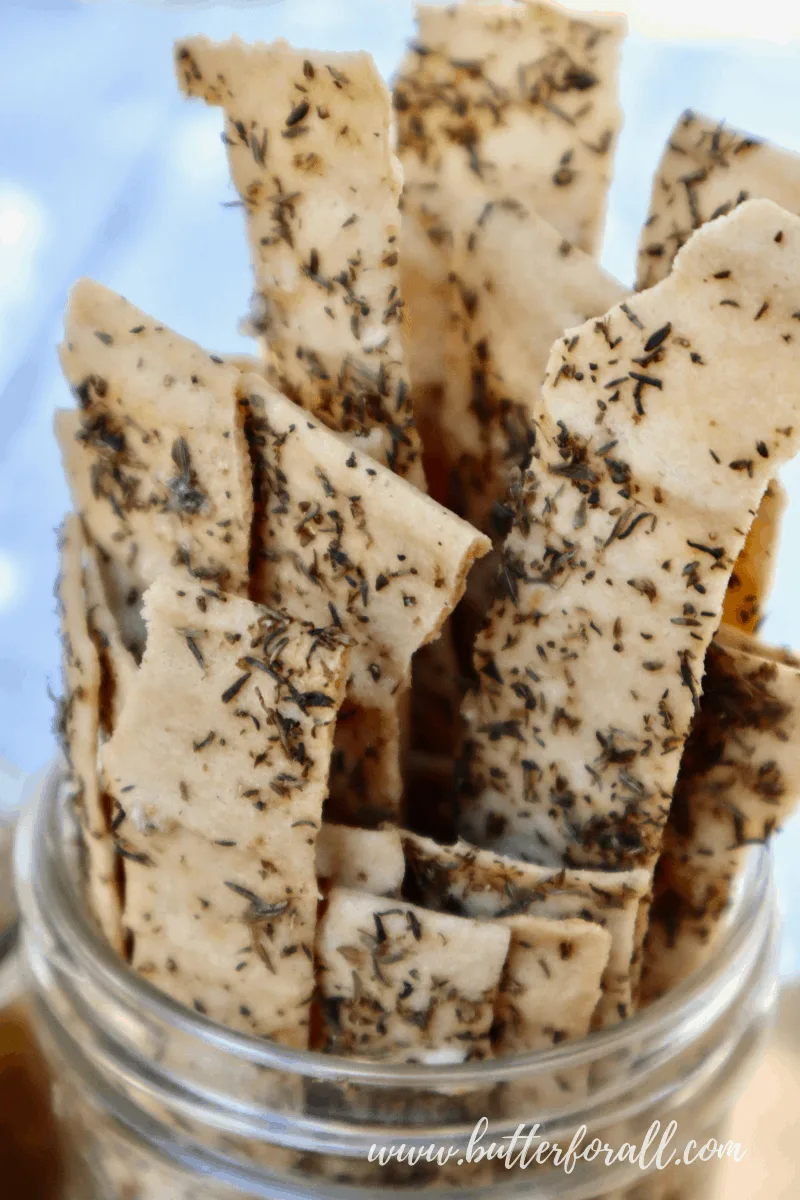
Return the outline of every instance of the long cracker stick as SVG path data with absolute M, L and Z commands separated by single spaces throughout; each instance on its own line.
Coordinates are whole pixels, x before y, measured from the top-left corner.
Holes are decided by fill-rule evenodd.
M 76 491 L 75 502 L 95 543 L 142 591 L 162 572 L 182 563 L 190 576 L 213 581 L 230 591 L 247 593 L 252 497 L 251 471 L 236 391 L 241 372 L 149 318 L 118 295 L 87 279 L 73 287 L 65 316 L 65 339 L 60 349 L 62 369 L 78 400 L 82 423 L 74 445 L 64 449 L 68 475 Z
M 83 560 L 85 541 L 80 518 L 71 514 L 65 521 L 60 538 L 61 565 L 57 591 L 61 620 L 62 665 L 64 694 L 60 707 L 59 732 L 75 790 L 75 804 L 86 854 L 86 889 L 88 906 L 106 939 L 118 950 L 123 948 L 116 858 L 107 810 L 98 774 L 97 760 L 100 725 L 101 665 L 96 644 L 89 626 Z
M 356 435 L 380 462 L 422 484 L 423 478 L 402 347 L 402 305 L 398 256 L 400 169 L 390 145 L 390 97 L 369 55 L 329 54 L 294 50 L 283 42 L 248 46 L 236 39 L 218 45 L 198 36 L 179 43 L 175 51 L 178 82 L 185 93 L 224 107 L 225 139 L 233 179 L 244 204 L 261 312 L 259 326 L 281 390 L 335 430 Z
M 492 518 L 493 504 L 506 494 L 511 469 L 521 464 L 533 444 L 540 389 L 554 341 L 567 329 L 600 315 L 626 298 L 627 290 L 533 210 L 509 195 L 485 203 L 477 218 L 462 225 L 454 215 L 451 263 L 456 288 L 458 317 L 449 342 L 447 396 L 439 414 L 454 473 L 452 507 L 489 535 L 498 533 Z
M 402 843 L 398 829 L 388 826 L 375 830 L 350 827 L 326 821 L 321 826 L 316 847 L 316 875 L 323 889 L 334 885 L 366 892 L 376 896 L 398 895 L 402 884 L 405 866 Z
M 328 1051 L 373 1056 L 405 1061 L 456 1062 L 490 1055 L 489 1037 L 498 987 L 509 944 L 510 932 L 506 927 L 423 910 L 402 901 L 384 899 L 334 887 L 318 929 L 316 949 Z
M 536 451 L 510 496 L 514 527 L 506 542 L 504 568 L 507 596 L 496 603 L 475 651 L 480 688 L 469 706 L 471 794 L 465 798 L 464 830 L 473 841 L 538 861 L 621 867 L 654 864 L 688 728 L 700 698 L 703 658 L 719 620 L 728 578 L 767 483 L 800 443 L 800 347 L 792 314 L 800 307 L 800 221 L 767 201 L 751 201 L 699 231 L 677 258 L 673 272 L 662 284 L 566 336 L 553 348 Z M 768 388 L 769 404 L 752 403 Z
M 669 137 L 653 182 L 649 212 L 640 236 L 637 281 L 637 290 L 651 287 L 667 276 L 677 253 L 694 232 L 708 221 L 731 212 L 738 205 L 750 198 L 770 199 L 793 213 L 800 213 L 800 156 L 687 109 L 679 119 Z
M 375 746 L 375 732 L 384 737 L 393 758 L 382 764 L 379 757 L 368 770 L 370 787 L 381 781 L 388 791 L 369 795 L 376 817 L 389 817 L 399 800 L 400 775 L 396 767 L 400 738 L 391 733 L 397 719 L 397 696 L 407 684 L 414 650 L 436 637 L 445 619 L 462 595 L 471 563 L 489 549 L 489 540 L 410 484 L 351 447 L 255 375 L 243 379 L 249 408 L 248 433 L 253 453 L 256 506 L 254 533 L 253 595 L 274 606 L 290 603 L 293 611 L 318 624 L 334 623 L 352 640 L 347 703 L 373 713 L 350 719 L 363 730 L 362 744 Z M 358 778 L 352 786 L 353 798 L 329 814 L 335 819 L 352 818 L 363 798 Z M 353 735 L 345 719 L 341 745 L 343 756 L 353 761 Z
M 101 755 L 110 790 L 119 807 L 114 822 L 127 863 L 153 870 L 152 884 L 140 879 L 140 903 L 169 902 L 169 877 L 179 860 L 171 839 L 175 828 L 187 831 L 185 900 L 193 912 L 207 869 L 231 861 L 240 864 L 240 874 L 214 878 L 217 914 L 224 886 L 238 898 L 236 911 L 223 905 L 216 962 L 235 972 L 233 931 L 243 919 L 259 926 L 258 954 L 268 983 L 261 1006 L 244 1017 L 245 1025 L 294 1045 L 305 1045 L 313 971 L 307 948 L 313 945 L 317 898 L 315 847 L 325 795 L 336 713 L 344 692 L 348 656 L 334 629 L 309 625 L 207 586 L 174 576 L 158 579 L 144 597 L 148 636 L 143 662 L 114 733 Z M 230 979 L 225 973 L 198 997 L 210 1016 L 225 1020 L 235 1014 L 225 998 Z M 161 966 L 171 937 L 181 937 L 181 922 L 157 911 L 151 923 Z M 138 943 L 139 962 L 153 962 L 154 948 L 147 941 Z M 173 995 L 185 999 L 185 983 L 175 978 Z M 248 970 L 247 984 L 261 997 L 261 985 Z M 142 913 L 138 913 L 136 938 L 147 936 Z M 167 964 L 158 981 L 167 987 L 171 978 Z M 175 945 L 176 962 L 186 947 Z M 194 966 L 189 978 L 200 979 Z
M 598 1024 L 609 1026 L 632 1012 L 631 968 L 636 948 L 635 935 L 640 904 L 650 893 L 650 873 L 641 869 L 619 872 L 584 871 L 567 868 L 550 869 L 482 850 L 461 841 L 449 847 L 404 831 L 403 838 L 407 864 L 406 892 L 415 902 L 470 917 L 494 920 L 523 914 L 554 919 L 577 918 L 596 922 L 607 929 L 612 941 L 602 980 L 603 993 L 595 1015 Z
M 800 661 L 754 640 L 732 636 L 723 630 L 708 651 L 703 699 L 686 746 L 656 873 L 653 903 L 645 946 L 642 997 L 646 1003 L 678 984 L 710 957 L 735 885 L 747 866 L 750 846 L 768 841 L 794 810 L 800 798 L 800 776 L 796 748 L 800 730 Z
M 394 90 L 399 132 L 398 149 L 405 172 L 402 260 L 403 286 L 410 317 L 409 354 L 416 410 L 426 448 L 439 435 L 436 406 L 447 385 L 440 347 L 449 308 L 450 213 L 455 205 L 476 203 L 478 214 L 485 199 L 509 194 L 542 214 L 570 241 L 588 251 L 595 251 L 604 213 L 612 156 L 621 117 L 617 96 L 618 54 L 625 25 L 618 17 L 577 18 L 550 4 L 486 5 L 467 3 L 455 6 L 418 8 L 419 34 L 400 68 Z
M 654 180 L 649 212 L 640 237 L 637 288 L 652 286 L 668 274 L 678 251 L 696 228 L 729 212 L 748 198 L 768 198 L 794 213 L 800 213 L 800 156 L 693 112 L 688 110 L 680 117 L 669 138 Z M 780 484 L 774 480 L 766 494 L 732 576 L 723 614 L 724 621 L 750 632 L 755 631 L 770 582 L 780 520 L 785 500 Z

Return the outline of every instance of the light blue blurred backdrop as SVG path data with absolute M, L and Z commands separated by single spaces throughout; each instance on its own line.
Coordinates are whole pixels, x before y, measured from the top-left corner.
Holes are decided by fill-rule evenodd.
M 220 38 L 236 32 L 248 39 L 284 37 L 297 44 L 332 49 L 368 49 L 388 78 L 413 27 L 410 0 L 284 0 L 273 5 L 217 7 L 183 3 L 168 7 L 58 0 L 0 0 L 0 570 L 0 755 L 28 771 L 40 767 L 52 752 L 48 684 L 58 689 L 58 651 L 52 587 L 56 569 L 54 528 L 69 503 L 51 430 L 53 408 L 71 402 L 59 375 L 55 352 L 65 295 L 73 279 L 88 273 L 123 293 L 133 302 L 212 349 L 247 348 L 236 327 L 250 296 L 250 273 L 240 211 L 222 205 L 233 196 L 220 137 L 220 112 L 179 99 L 172 75 L 171 44 L 177 36 L 201 31 Z M 625 119 L 610 202 L 603 265 L 630 284 L 638 231 L 646 210 L 652 173 L 674 120 L 687 105 L 794 149 L 800 149 L 799 59 L 796 47 L 744 42 L 668 42 L 631 34 L 625 51 L 621 78 Z M 785 476 L 792 499 L 765 634 L 775 641 L 800 646 L 800 609 L 796 600 L 800 579 L 800 463 Z M 785 906 L 790 915 L 784 969 L 800 973 L 800 873 L 792 869 L 800 849 L 800 820 L 779 841 L 778 860 Z

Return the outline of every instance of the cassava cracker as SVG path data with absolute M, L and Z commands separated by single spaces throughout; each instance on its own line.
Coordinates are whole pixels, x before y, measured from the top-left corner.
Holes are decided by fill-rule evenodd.
M 496 995 L 509 944 L 510 930 L 499 924 L 489 924 L 423 910 L 404 902 L 334 887 L 317 932 L 316 951 L 327 1051 L 408 1061 L 455 1062 L 487 1056 Z
M 101 664 L 88 622 L 83 560 L 85 541 L 79 516 L 71 515 L 65 520 L 60 539 L 60 574 L 57 590 L 61 621 L 62 666 L 64 694 L 60 704 L 59 731 L 75 793 L 75 803 L 86 855 L 86 889 L 88 906 L 106 939 L 119 951 L 122 947 L 119 892 L 116 868 L 116 859 L 107 810 L 97 770 L 97 758 L 100 720 Z
M 307 1046 L 310 1001 L 313 988 L 313 951 L 315 892 L 307 880 L 280 871 L 281 847 L 265 841 L 260 854 L 249 846 L 243 850 L 225 838 L 213 840 L 181 825 L 139 830 L 130 815 L 117 826 L 117 838 L 125 869 L 124 925 L 132 934 L 132 966 L 155 986 L 181 1003 L 231 1028 L 301 1048 Z M 313 844 L 314 832 L 309 826 L 302 835 Z M 276 866 L 282 878 L 276 887 Z
M 782 519 L 788 502 L 788 496 L 779 481 L 772 480 L 764 494 L 730 578 L 723 605 L 722 618 L 724 624 L 736 628 L 745 633 L 755 633 L 764 615 L 764 605 L 770 589 L 774 572 Z
M 595 923 L 579 919 L 554 920 L 546 917 L 520 914 L 504 918 L 511 929 L 511 942 L 497 1005 L 498 1030 L 496 1044 L 499 1051 L 504 1054 L 549 1049 L 568 1040 L 585 1036 L 591 1029 L 593 1015 L 601 997 L 601 981 L 609 958 L 611 936 L 608 930 Z
M 178 80 L 185 93 L 223 107 L 226 119 L 224 136 L 233 179 L 244 204 L 256 282 L 257 324 L 281 390 L 332 428 L 359 437 L 381 462 L 422 484 L 423 479 L 402 348 L 402 305 L 398 256 L 400 170 L 390 144 L 390 97 L 369 55 L 325 53 L 293 50 L 284 42 L 248 46 L 237 39 L 217 45 L 199 36 L 177 44 L 175 54 Z
M 334 885 L 367 892 L 375 896 L 390 896 L 399 894 L 403 879 L 405 864 L 401 839 L 397 829 L 389 826 L 374 830 L 350 827 L 325 821 L 321 827 L 316 846 L 316 869 L 318 879 L 323 887 Z
M 142 882 L 142 904 L 168 903 L 168 886 L 159 876 L 175 869 L 177 851 L 169 842 L 176 830 L 187 830 L 186 903 L 196 907 L 194 897 L 213 884 L 225 928 L 218 930 L 218 964 L 233 950 L 232 928 L 248 913 L 274 921 L 274 954 L 265 944 L 259 954 L 275 1006 L 259 1008 L 259 1028 L 292 1044 L 305 1045 L 313 971 L 307 952 L 283 953 L 288 946 L 313 946 L 317 899 L 315 846 L 325 794 L 336 712 L 343 696 L 347 653 L 333 631 L 294 620 L 281 613 L 174 575 L 160 578 L 146 593 L 144 611 L 148 626 L 146 653 L 114 734 L 102 751 L 102 763 L 118 809 L 114 823 L 134 857 L 144 854 L 156 864 Z M 211 867 L 229 859 L 259 883 L 242 885 L 256 896 L 251 910 L 221 906 L 220 879 L 210 880 Z M 186 909 L 169 918 L 158 912 L 160 962 L 164 962 L 170 936 L 179 936 Z M 227 974 L 208 993 L 227 1015 Z M 159 837 L 151 853 L 146 842 L 150 832 Z M 247 902 L 248 894 L 228 888 Z
M 645 947 L 642 998 L 646 1003 L 676 985 L 707 960 L 714 946 L 735 884 L 746 868 L 749 846 L 766 842 L 789 817 L 800 799 L 800 768 L 796 749 L 800 733 L 800 660 L 753 640 L 721 632 L 708 651 L 702 703 L 686 746 L 656 872 L 653 904 Z
M 477 843 L 540 862 L 614 866 L 654 865 L 686 735 L 699 701 L 704 654 L 719 622 L 727 582 L 768 481 L 800 444 L 800 342 L 793 314 L 800 308 L 800 221 L 768 201 L 750 201 L 699 231 L 681 252 L 667 281 L 570 332 L 552 348 L 535 453 L 515 481 L 508 502 L 514 525 L 506 543 L 503 571 L 506 595 L 496 602 L 476 647 L 479 690 L 464 709 L 471 726 L 468 743 L 469 791 L 464 800 L 463 832 Z
M 484 204 L 477 218 L 461 226 L 455 208 L 451 262 L 454 278 L 457 319 L 448 336 L 448 379 L 446 395 L 439 416 L 453 471 L 451 507 L 490 536 L 503 529 L 503 509 L 493 525 L 493 506 L 506 492 L 511 468 L 519 466 L 533 445 L 539 393 L 553 343 L 564 330 L 599 315 L 626 298 L 625 288 L 532 209 L 509 195 Z
M 637 286 L 639 290 L 653 286 L 669 273 L 676 254 L 696 229 L 708 221 L 730 212 L 738 205 L 750 198 L 770 199 L 795 214 L 800 213 L 800 156 L 688 110 L 680 118 L 670 135 L 653 182 L 649 214 L 640 237 Z
M 292 611 L 318 624 L 334 624 L 352 641 L 347 702 L 332 778 L 333 819 L 351 819 L 367 799 L 376 819 L 394 816 L 399 799 L 400 701 L 409 681 L 411 656 L 418 647 L 436 637 L 446 617 L 461 597 L 471 563 L 489 549 L 489 540 L 409 483 L 357 451 L 255 375 L 242 379 L 249 409 L 247 428 L 253 455 L 256 511 L 253 539 L 253 596 L 272 605 L 291 604 Z M 367 711 L 353 715 L 351 707 Z
M 76 491 L 75 500 L 93 540 L 143 591 L 163 571 L 182 564 L 190 576 L 215 582 L 231 591 L 247 593 L 252 497 L 251 472 L 236 392 L 240 371 L 155 322 L 118 295 L 87 279 L 73 287 L 65 316 L 65 339 L 60 349 L 62 369 L 77 398 L 81 419 L 74 467 L 67 462 L 68 473 Z
M 481 850 L 462 841 L 447 847 L 426 838 L 404 832 L 403 839 L 407 863 L 406 894 L 417 903 L 475 918 L 495 920 L 522 914 L 556 919 L 577 918 L 596 922 L 608 930 L 612 942 L 602 980 L 603 992 L 595 1017 L 599 1025 L 611 1025 L 631 1013 L 631 965 L 636 949 L 637 916 L 640 904 L 650 893 L 650 875 L 642 869 L 620 872 L 583 871 L 568 868 L 550 869 Z
M 511 195 L 537 211 L 571 241 L 590 252 L 596 250 L 603 220 L 613 152 L 621 117 L 617 96 L 618 57 L 625 23 L 618 17 L 575 17 L 547 3 L 493 5 L 467 3 L 445 7 L 426 6 L 418 9 L 419 34 L 402 64 L 393 89 L 398 123 L 398 152 L 404 167 L 402 277 L 410 322 L 410 367 L 418 420 L 436 424 L 433 408 L 446 383 L 441 347 L 449 300 L 450 214 L 454 205 L 476 201 L 478 213 L 484 200 L 498 194 Z

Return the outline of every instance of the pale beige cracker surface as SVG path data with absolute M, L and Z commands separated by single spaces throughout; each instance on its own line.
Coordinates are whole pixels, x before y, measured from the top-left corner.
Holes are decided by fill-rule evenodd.
M 231 1028 L 301 1048 L 308 1044 L 309 1006 L 314 983 L 313 954 L 315 891 L 307 879 L 275 874 L 282 857 L 282 847 L 265 842 L 260 851 L 231 844 L 232 839 L 211 839 L 183 826 L 167 824 L 164 828 L 137 828 L 135 818 L 130 814 L 118 824 L 116 836 L 125 867 L 124 925 L 132 934 L 132 966 L 149 982 L 184 1005 Z M 313 844 L 314 830 L 306 827 L 302 836 Z
M 618 16 L 576 17 L 553 5 L 542 3 L 495 5 L 467 3 L 445 7 L 423 6 L 418 11 L 419 34 L 401 65 L 394 87 L 399 153 L 405 173 L 401 267 L 410 324 L 409 350 L 412 386 L 419 395 L 418 419 L 436 424 L 435 413 L 427 411 L 446 381 L 441 351 L 449 301 L 450 214 L 454 205 L 487 199 L 498 194 L 511 195 L 537 211 L 573 243 L 590 252 L 597 251 L 621 112 L 618 100 L 618 60 L 624 24 Z
M 696 229 L 708 221 L 728 213 L 747 199 L 764 198 L 771 200 L 795 214 L 800 214 L 800 156 L 687 109 L 680 118 L 670 135 L 654 179 L 649 212 L 640 236 L 637 288 L 641 290 L 652 286 L 668 275 L 676 254 Z
M 746 869 L 751 845 L 767 842 L 791 815 L 800 799 L 800 767 L 796 748 L 800 734 L 800 661 L 757 641 L 722 631 L 707 654 L 703 699 L 686 746 L 655 877 L 654 899 L 645 947 L 642 998 L 646 1003 L 674 987 L 708 959 L 720 934 L 732 891 Z
M 607 929 L 586 920 L 565 918 L 560 920 L 526 914 L 502 918 L 511 927 L 511 942 L 497 1005 L 498 1032 L 495 1046 L 504 1054 L 551 1048 L 568 1040 L 583 1037 L 590 1032 L 594 1012 L 601 998 L 601 982 L 609 957 L 612 939 Z
M 723 624 L 734 627 L 745 633 L 755 633 L 764 616 L 764 606 L 770 590 L 775 569 L 782 519 L 788 503 L 788 495 L 779 481 L 773 479 L 765 492 L 747 536 L 744 546 L 737 559 L 726 591 L 722 616 Z
M 530 860 L 586 866 L 654 866 L 688 728 L 699 702 L 705 652 L 719 623 L 728 579 L 768 482 L 800 444 L 800 221 L 768 201 L 750 201 L 699 231 L 680 253 L 668 280 L 560 339 L 551 353 L 535 455 L 516 481 L 508 501 L 514 524 L 506 543 L 503 570 L 506 596 L 496 602 L 475 649 L 479 689 L 464 710 L 469 721 L 469 793 L 464 797 L 463 831 L 473 841 Z
M 316 956 L 328 1051 L 408 1061 L 458 1062 L 490 1055 L 490 1032 L 498 986 L 509 946 L 510 930 L 501 924 L 480 922 L 424 910 L 404 902 L 334 887 L 317 931 Z
M 184 92 L 223 107 L 226 119 L 224 135 L 232 176 L 244 205 L 256 283 L 257 323 L 281 390 L 334 429 L 367 439 L 367 446 L 382 463 L 423 485 L 419 440 L 414 424 L 402 345 L 402 305 L 398 248 L 401 173 L 390 143 L 390 95 L 367 54 L 333 54 L 296 50 L 284 43 L 246 45 L 237 39 L 217 44 L 199 36 L 177 44 L 175 54 L 178 81 Z
M 485 533 L 498 536 L 492 521 L 493 504 L 506 494 L 511 468 L 521 465 L 534 441 L 540 391 L 553 343 L 564 330 L 599 315 L 626 298 L 626 289 L 527 205 L 508 193 L 484 204 L 476 218 L 461 224 L 462 207 L 454 208 L 451 260 L 457 320 L 449 327 L 447 360 L 448 376 L 446 393 L 439 415 L 452 471 L 453 507 Z
M 144 590 L 163 571 L 182 564 L 190 577 L 212 581 L 232 592 L 247 592 L 252 499 L 251 471 L 236 390 L 241 372 L 159 324 L 119 296 L 89 279 L 73 286 L 65 315 L 65 338 L 60 350 L 62 369 L 75 394 L 82 417 L 75 462 L 66 466 L 76 492 L 75 500 L 94 542 Z
M 117 861 L 97 765 L 98 744 L 100 728 L 101 665 L 96 645 L 89 627 L 83 561 L 85 542 L 80 518 L 73 514 L 66 518 L 60 537 L 60 573 L 57 591 L 61 623 L 62 668 L 64 694 L 60 704 L 59 731 L 75 793 L 74 799 L 86 855 L 86 890 L 88 906 L 106 939 L 119 951 L 122 946 Z
M 480 850 L 462 841 L 446 847 L 428 838 L 402 832 L 407 864 L 405 893 L 417 903 L 484 920 L 502 919 L 521 914 L 555 919 L 580 918 L 605 927 L 612 940 L 602 979 L 602 995 L 594 1017 L 598 1026 L 612 1025 L 632 1012 L 631 965 L 636 949 L 638 907 L 650 892 L 650 873 L 641 869 L 619 872 L 584 871 L 567 868 L 550 869 Z
M 217 930 L 218 950 L 203 979 L 208 986 L 206 1009 L 229 1015 L 239 991 L 228 992 L 237 920 L 268 921 L 269 929 L 256 948 L 265 977 L 264 994 L 275 1005 L 258 1009 L 259 1028 L 293 1044 L 305 1045 L 312 980 L 312 961 L 302 945 L 313 946 L 317 901 L 315 846 L 326 791 L 335 717 L 344 692 L 347 652 L 330 629 L 318 628 L 174 574 L 160 578 L 145 594 L 148 646 L 114 733 L 100 752 L 109 787 L 118 807 L 114 820 L 127 870 L 145 854 L 139 899 L 158 917 L 158 978 L 171 942 L 179 938 L 198 895 L 215 885 L 215 915 L 222 911 L 224 928 Z M 171 905 L 168 876 L 175 875 L 177 862 L 184 864 L 185 905 L 165 914 L 160 907 Z M 218 877 L 227 860 L 239 865 L 239 875 Z M 155 952 L 148 941 L 142 947 L 143 962 L 150 963 Z M 186 967 L 189 980 L 200 979 L 200 964 Z M 129 914 L 125 913 L 141 934 L 142 917 Z M 185 833 L 188 850 L 171 845 Z M 225 894 L 226 879 L 234 882 L 233 900 Z M 157 837 L 152 854 L 146 845 L 150 833 Z M 228 966 L 218 979 L 214 972 L 223 962 Z
M 366 892 L 376 896 L 390 896 L 399 894 L 403 879 L 405 863 L 400 835 L 396 828 L 388 826 L 375 830 L 350 827 L 324 820 L 316 844 L 316 867 L 317 877 L 323 888 L 335 885 Z

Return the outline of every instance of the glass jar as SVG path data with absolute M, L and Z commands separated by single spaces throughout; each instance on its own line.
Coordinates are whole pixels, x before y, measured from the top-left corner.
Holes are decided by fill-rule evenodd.
M 763 1044 L 776 996 L 776 918 L 769 855 L 758 851 L 712 960 L 670 995 L 615 1028 L 547 1051 L 461 1065 L 391 1065 L 290 1050 L 218 1026 L 159 993 L 122 963 L 89 924 L 81 905 L 65 834 L 66 811 L 58 771 L 53 771 L 25 818 L 18 842 L 18 882 L 32 1017 L 54 1078 L 54 1104 L 68 1158 L 64 1198 L 71 1200 L 239 1200 L 251 1198 L 357 1200 L 413 1189 L 451 1200 L 489 1194 L 516 1200 L 681 1200 L 708 1195 L 717 1160 L 677 1163 L 687 1142 L 723 1141 L 726 1117 Z M 590 1152 L 556 1164 L 541 1147 L 543 1141 Z M 523 1126 L 512 1154 L 494 1158 L 485 1152 L 512 1135 Z M 626 1142 L 640 1150 L 640 1159 L 605 1162 Z M 534 1122 L 537 1136 L 528 1142 L 528 1166 L 514 1160 Z M 656 1149 L 672 1121 L 678 1126 L 656 1162 Z M 408 1150 L 428 1151 L 416 1164 L 407 1159 Z

